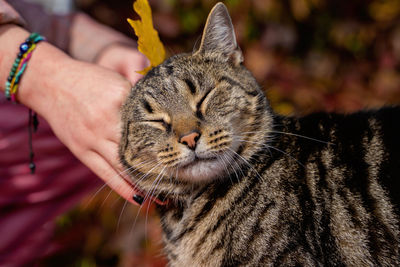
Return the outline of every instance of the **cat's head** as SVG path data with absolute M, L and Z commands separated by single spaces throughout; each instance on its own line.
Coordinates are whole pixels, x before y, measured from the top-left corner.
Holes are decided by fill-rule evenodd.
M 135 85 L 122 109 L 123 132 L 120 147 L 120 157 L 126 168 L 131 168 L 133 182 L 145 191 L 150 191 L 157 185 L 156 191 L 163 190 L 179 194 L 179 185 L 191 186 L 219 179 L 227 178 L 229 174 L 240 174 L 240 168 L 262 147 L 272 123 L 272 118 L 264 95 L 250 72 L 242 65 L 243 57 L 237 44 L 232 23 L 226 8 L 222 3 L 218 3 L 209 14 L 199 49 L 192 54 L 180 54 L 172 57 L 153 69 Z

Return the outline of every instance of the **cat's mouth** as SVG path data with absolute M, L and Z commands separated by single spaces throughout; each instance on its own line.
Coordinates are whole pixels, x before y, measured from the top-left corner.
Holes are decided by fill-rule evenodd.
M 195 163 L 202 162 L 213 161 L 217 160 L 217 157 L 201 158 L 197 155 L 196 154 L 194 160 L 190 163 L 185 166 L 187 166 L 193 164 L 197 164 Z
M 226 163 L 219 157 L 214 156 L 208 157 L 199 157 L 198 155 L 194 155 L 194 157 L 189 161 L 184 163 L 179 167 L 178 172 L 177 179 L 180 179 L 191 182 L 202 182 L 209 181 L 216 178 L 221 177 L 225 174 L 227 168 Z

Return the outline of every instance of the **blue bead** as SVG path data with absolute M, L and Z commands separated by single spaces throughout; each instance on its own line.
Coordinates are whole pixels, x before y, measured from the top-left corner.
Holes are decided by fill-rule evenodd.
M 22 53 L 24 53 L 29 49 L 29 45 L 26 43 L 22 43 L 20 47 L 21 54 Z
M 35 172 L 36 166 L 32 161 L 29 165 L 30 171 L 31 169 L 31 174 L 34 174 Z

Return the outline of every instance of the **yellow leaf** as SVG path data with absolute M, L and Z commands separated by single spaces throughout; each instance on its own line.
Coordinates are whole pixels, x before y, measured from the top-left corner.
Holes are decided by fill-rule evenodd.
M 159 38 L 158 33 L 153 27 L 152 16 L 151 8 L 147 0 L 136 0 L 133 5 L 133 8 L 142 20 L 134 20 L 127 18 L 128 22 L 134 30 L 138 38 L 138 50 L 148 58 L 150 62 L 150 66 L 141 71 L 138 71 L 138 73 L 145 75 L 150 69 L 158 65 L 164 61 L 165 57 L 165 51 L 164 47 Z

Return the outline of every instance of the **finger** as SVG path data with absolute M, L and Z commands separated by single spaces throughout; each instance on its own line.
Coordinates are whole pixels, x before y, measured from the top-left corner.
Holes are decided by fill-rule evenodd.
M 117 193 L 131 203 L 137 205 L 135 201 L 131 198 L 138 193 L 133 186 L 126 181 L 123 177 L 121 177 L 120 173 L 116 170 L 98 153 L 94 151 L 89 151 L 86 155 L 83 161 L 85 164 L 111 188 Z
M 125 75 L 128 80 L 134 85 L 137 81 L 143 77 L 143 75 L 138 73 L 135 71 L 127 73 Z
M 97 153 L 102 156 L 107 163 L 117 172 L 122 179 L 133 188 L 135 187 L 135 185 L 132 181 L 132 177 L 131 179 L 129 170 L 132 168 L 125 168 L 121 163 L 119 159 L 118 150 L 118 144 L 115 142 L 111 140 L 105 140 L 99 148 L 98 152 Z M 137 189 L 134 193 L 138 193 Z
M 129 56 L 130 54 L 129 60 L 124 61 L 121 68 L 121 72 L 122 71 L 124 76 L 134 85 L 137 81 L 143 77 L 144 76 L 136 72 L 145 69 L 148 65 L 149 67 L 150 63 L 148 59 L 142 54 L 136 50 L 129 49 Z
M 96 148 L 96 152 L 104 158 L 107 163 L 113 167 L 120 175 L 121 176 L 125 178 L 129 176 L 128 173 L 126 173 L 125 169 L 120 162 L 119 158 L 118 149 L 118 143 L 113 140 L 109 139 L 108 141 L 107 139 L 97 145 Z

